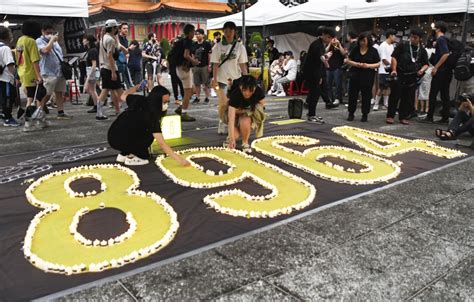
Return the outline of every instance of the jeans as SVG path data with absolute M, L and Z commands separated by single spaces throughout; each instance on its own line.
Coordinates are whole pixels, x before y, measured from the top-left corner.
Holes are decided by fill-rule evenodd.
M 12 109 L 13 105 L 16 101 L 17 91 L 14 85 L 10 85 L 12 84 L 6 82 L 0 81 L 0 102 L 5 119 L 6 120 L 11 119 L 12 117 Z
M 328 70 L 327 73 L 327 84 L 329 92 L 329 97 L 333 103 L 335 99 L 337 99 L 341 102 L 343 97 L 342 76 L 342 71 L 341 69 L 337 69 L 335 70 Z M 336 87 L 335 94 L 334 96 L 333 88 L 334 84 Z
M 474 119 L 471 115 L 464 111 L 458 111 L 454 118 L 450 123 L 448 127 L 448 129 L 454 131 L 454 135 L 457 136 L 465 132 L 470 132 L 471 135 L 474 135 Z
M 429 96 L 429 109 L 427 117 L 429 118 L 433 118 L 435 112 L 436 106 L 436 102 L 438 93 L 440 93 L 442 102 L 442 118 L 447 120 L 449 117 L 450 106 L 450 102 L 449 89 L 452 78 L 452 70 L 441 70 L 432 78 L 430 91 Z
M 284 77 L 282 77 L 274 81 L 274 83 L 272 89 L 273 91 L 282 92 L 284 91 L 283 84 L 289 83 L 290 81 L 286 76 Z

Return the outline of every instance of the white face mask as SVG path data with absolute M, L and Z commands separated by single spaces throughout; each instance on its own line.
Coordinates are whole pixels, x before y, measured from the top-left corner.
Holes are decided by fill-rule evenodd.
M 51 36 L 53 35 L 49 34 L 44 36 L 46 37 L 45 38 L 49 40 L 53 37 Z
M 167 111 L 169 103 L 163 103 L 162 106 L 162 111 Z

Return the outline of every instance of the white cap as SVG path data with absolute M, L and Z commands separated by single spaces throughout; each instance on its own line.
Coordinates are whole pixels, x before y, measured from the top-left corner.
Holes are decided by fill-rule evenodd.
M 105 26 L 106 28 L 115 27 L 119 25 L 117 21 L 114 19 L 110 19 L 105 22 Z

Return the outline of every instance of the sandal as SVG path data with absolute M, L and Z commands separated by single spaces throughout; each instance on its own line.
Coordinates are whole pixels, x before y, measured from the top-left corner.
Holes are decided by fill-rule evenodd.
M 443 132 L 440 137 L 441 140 L 454 140 L 456 139 L 454 131 L 450 130 Z
M 440 130 L 439 128 L 435 130 L 435 134 L 437 137 L 441 137 L 445 131 L 441 129 Z

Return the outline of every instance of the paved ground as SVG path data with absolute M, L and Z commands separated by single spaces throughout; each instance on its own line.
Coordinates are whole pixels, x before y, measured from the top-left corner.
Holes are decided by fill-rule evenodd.
M 240 300 L 347 300 L 394 301 L 405 300 L 428 301 L 472 301 L 474 294 L 474 162 L 472 158 L 467 161 L 371 194 L 292 222 L 154 269 L 112 282 L 103 284 L 65 296 L 61 300 L 91 299 L 110 300 Z M 23 133 L 18 129 L 0 128 L 0 136 L 3 142 L 0 146 L 0 155 L 87 144 L 106 141 L 106 132 L 110 122 L 96 123 L 93 116 L 85 113 L 87 107 L 67 105 L 67 111 L 75 116 L 72 121 L 51 120 L 52 126 L 43 132 Z M 348 124 L 389 133 L 434 139 L 432 134 L 436 126 L 415 123 L 409 126 L 384 124 L 384 112 L 370 113 L 369 123 L 347 122 L 345 109 L 327 110 L 320 106 L 318 110 L 328 123 L 336 125 Z M 198 118 L 197 122 L 183 125 L 184 131 L 216 126 L 216 99 L 209 105 L 200 104 L 192 107 L 190 113 Z M 285 118 L 287 104 L 285 100 L 273 99 L 268 102 L 267 109 L 271 119 Z M 463 143 L 469 142 L 470 137 L 465 137 Z

